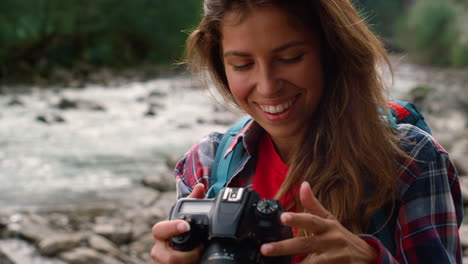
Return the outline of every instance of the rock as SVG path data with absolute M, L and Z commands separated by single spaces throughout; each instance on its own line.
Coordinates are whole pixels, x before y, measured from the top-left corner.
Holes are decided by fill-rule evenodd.
M 153 97 L 162 98 L 167 96 L 167 94 L 163 92 L 155 90 L 153 91 L 151 91 L 148 95 L 149 97 Z
M 191 125 L 187 124 L 178 124 L 177 127 L 179 129 L 187 129 L 191 128 Z
M 120 251 L 118 248 L 113 242 L 102 236 L 94 234 L 91 234 L 88 239 L 88 243 L 90 247 L 104 254 L 109 255 L 116 256 L 122 253 Z
M 175 190 L 175 179 L 174 179 L 172 170 L 167 167 L 163 162 L 155 168 L 155 174 L 153 175 L 144 177 L 141 182 L 143 185 L 151 188 L 160 192 L 164 192 L 171 191 Z
M 212 123 L 217 125 L 228 126 L 234 124 L 235 121 L 231 118 L 217 118 L 213 119 Z
M 144 112 L 144 116 L 151 117 L 157 116 L 157 113 L 155 107 L 149 106 L 147 110 Z
M 144 216 L 144 220 L 145 218 L 147 220 L 149 225 L 154 225 L 155 223 L 168 218 L 169 214 L 170 211 L 175 202 L 177 197 L 177 193 L 174 191 L 170 191 L 172 192 L 166 192 L 161 194 L 160 198 L 158 200 L 152 207 L 146 208 L 147 209 L 143 212 Z
M 464 224 L 460 227 L 459 231 L 461 244 L 462 248 L 468 248 L 468 225 Z
M 43 113 L 45 114 L 41 114 L 36 117 L 36 120 L 42 122 L 46 124 L 60 123 L 64 123 L 66 121 L 61 115 L 54 113 Z
M 130 257 L 125 254 L 111 241 L 102 236 L 101 236 L 93 234 L 89 236 L 88 243 L 91 248 L 97 250 L 99 253 L 116 258 L 122 261 L 123 263 L 128 264 L 135 263 Z
M 150 230 L 149 232 L 148 232 L 143 236 L 139 239 L 133 242 L 129 245 L 129 249 L 130 251 L 140 255 L 140 257 L 148 256 L 149 257 L 150 256 L 149 252 L 151 252 L 151 248 L 153 247 L 154 243 L 154 241 Z
M 16 239 L 7 239 L 3 240 L 0 240 L 0 264 L 29 264 L 33 263 L 42 264 L 66 264 L 60 260 L 54 258 L 44 257 L 38 254 L 34 245 L 29 244 L 22 240 Z
M 148 176 L 142 179 L 142 184 L 155 190 L 162 192 L 172 191 L 176 189 L 175 185 L 175 181 L 174 178 L 166 176 L 159 175 L 155 175 L 153 176 Z
M 468 137 L 464 138 L 456 141 L 456 142 L 449 152 L 449 154 L 455 165 L 460 175 L 468 175 Z
M 118 245 L 125 244 L 131 241 L 132 237 L 132 227 L 128 224 L 101 223 L 103 224 L 98 224 L 93 228 L 94 232 L 104 237 L 117 244 Z
M 76 233 L 74 234 L 56 234 L 45 238 L 39 242 L 38 247 L 40 253 L 45 256 L 53 256 L 60 252 L 66 251 L 71 249 L 77 246 L 83 240 L 85 236 L 82 234 Z
M 24 104 L 22 100 L 17 96 L 15 96 L 6 104 L 9 106 L 24 106 Z
M 0 263 L 5 264 L 19 264 L 19 262 L 15 262 L 13 258 L 10 254 L 12 252 L 2 250 L 2 248 L 0 248 Z
M 459 178 L 461 191 L 463 199 L 463 201 L 465 205 L 468 204 L 468 176 L 460 176 Z
M 159 197 L 160 196 L 160 192 L 155 190 L 151 189 L 152 190 L 149 194 L 144 196 L 140 202 L 140 204 L 144 207 L 148 207 L 155 203 Z
M 55 235 L 58 232 L 51 227 L 46 219 L 40 216 L 36 215 L 21 215 L 21 219 L 17 221 L 13 221 L 8 224 L 6 233 L 7 232 L 9 236 L 15 237 L 19 237 L 29 241 L 37 243 L 51 236 Z
M 63 110 L 72 109 L 88 110 L 97 111 L 105 111 L 105 107 L 97 103 L 91 101 L 81 100 L 73 100 L 65 98 L 62 98 L 55 106 L 55 107 Z
M 76 248 L 70 251 L 61 253 L 58 257 L 64 261 L 71 264 L 121 264 L 123 263 L 114 258 L 101 254 L 94 250 L 89 248 L 79 247 L 81 248 Z
M 408 93 L 408 100 L 412 102 L 419 108 L 421 108 L 425 100 L 429 94 L 436 91 L 436 88 L 428 85 L 418 85 L 410 90 Z

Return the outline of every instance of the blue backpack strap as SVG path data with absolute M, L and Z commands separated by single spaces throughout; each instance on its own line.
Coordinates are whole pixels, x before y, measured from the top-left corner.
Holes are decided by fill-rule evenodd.
M 424 120 L 424 117 L 413 103 L 399 100 L 391 100 L 387 102 L 391 109 L 391 115 L 390 122 L 392 126 L 396 128 L 396 124 L 408 123 L 414 125 L 430 134 L 432 133 L 428 125 Z
M 243 148 L 243 144 L 238 144 L 225 158 L 224 155 L 229 147 L 236 136 L 245 126 L 248 122 L 252 120 L 251 116 L 246 116 L 235 124 L 230 128 L 226 132 L 223 136 L 221 141 L 218 146 L 214 161 L 211 169 L 210 180 L 210 188 L 207 193 L 207 197 L 212 198 L 216 196 L 219 192 L 227 183 L 233 176 L 234 172 L 242 157 L 244 152 Z

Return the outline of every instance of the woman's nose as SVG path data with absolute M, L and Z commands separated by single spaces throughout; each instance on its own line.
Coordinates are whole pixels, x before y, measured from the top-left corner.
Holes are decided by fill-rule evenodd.
M 271 67 L 263 67 L 261 68 L 258 74 L 257 85 L 257 89 L 259 93 L 265 96 L 272 96 L 276 94 L 280 91 L 282 83 L 275 72 Z

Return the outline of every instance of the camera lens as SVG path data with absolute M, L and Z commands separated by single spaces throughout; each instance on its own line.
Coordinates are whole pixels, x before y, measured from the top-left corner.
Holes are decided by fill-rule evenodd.
M 248 244 L 243 243 L 243 245 L 235 240 L 221 239 L 219 240 L 215 240 L 208 244 L 201 259 L 200 263 L 205 264 L 244 264 L 257 263 L 257 259 L 260 257 L 257 248 L 253 244 L 247 243 Z

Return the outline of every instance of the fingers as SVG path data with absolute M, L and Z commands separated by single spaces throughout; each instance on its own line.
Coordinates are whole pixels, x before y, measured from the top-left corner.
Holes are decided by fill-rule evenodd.
M 183 252 L 172 249 L 167 243 L 156 243 L 153 247 L 151 251 L 151 257 L 155 263 L 159 264 L 160 263 L 166 263 L 164 264 L 171 263 L 182 264 L 197 263 L 200 258 L 201 254 L 201 249 L 200 247 L 190 251 Z
M 283 213 L 281 216 L 281 220 L 283 224 L 292 227 L 297 227 L 304 230 L 307 230 L 309 233 L 317 235 L 321 234 L 329 230 L 332 223 L 326 219 L 322 218 L 318 216 L 306 213 Z
M 308 182 L 304 182 L 301 184 L 300 191 L 300 199 L 303 207 L 312 214 L 318 215 L 318 216 L 326 218 L 333 218 L 331 214 L 325 209 L 313 194 L 309 184 Z
M 326 233 L 331 228 L 331 221 L 312 214 L 304 213 L 283 213 L 281 216 L 281 220 L 285 225 L 306 230 L 312 235 L 310 236 L 300 236 L 289 239 L 262 245 L 261 250 L 262 254 L 269 256 L 294 255 L 298 254 L 322 251 L 327 245 L 329 241 L 323 239 L 326 238 L 319 235 Z
M 186 221 L 182 220 L 172 220 L 170 221 L 163 221 L 159 222 L 153 226 L 152 231 L 153 236 L 155 240 L 164 241 L 168 240 L 169 239 L 173 236 L 181 234 L 186 232 L 190 230 L 190 226 Z
M 195 185 L 191 193 L 188 197 L 189 198 L 199 198 L 197 199 L 205 198 L 205 188 L 203 184 L 201 183 L 199 183 Z
M 278 242 L 274 242 L 262 245 L 260 249 L 261 253 L 266 256 L 278 256 L 293 255 L 302 254 L 306 252 L 316 252 L 320 250 L 321 245 L 317 241 L 316 237 L 296 237 L 291 239 L 283 240 Z

